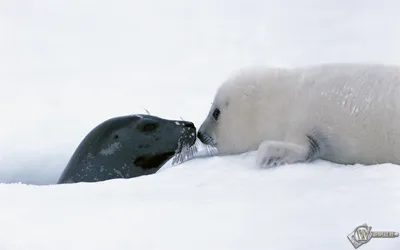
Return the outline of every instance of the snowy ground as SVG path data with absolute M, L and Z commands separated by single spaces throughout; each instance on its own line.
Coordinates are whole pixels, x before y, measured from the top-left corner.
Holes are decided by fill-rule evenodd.
M 126 0 L 104 1 L 59 0 L 47 1 L 0 1 L 0 112 L 2 119 L 0 134 L 0 184 L 0 217 L 0 250 L 93 249 L 169 249 L 173 250 L 188 249 L 272 249 L 349 250 L 354 249 L 346 237 L 356 226 L 367 223 L 375 230 L 400 231 L 400 167 L 388 164 L 377 166 L 342 166 L 319 161 L 313 164 L 301 164 L 268 170 L 257 169 L 254 165 L 254 154 L 194 160 L 173 168 L 166 168 L 155 175 L 126 180 L 115 180 L 93 184 L 53 185 L 79 142 L 95 125 L 113 116 L 144 112 L 144 107 L 155 115 L 173 119 L 183 118 L 200 124 L 207 112 L 217 87 L 233 70 L 250 65 L 294 66 L 324 62 L 368 61 L 400 64 L 400 5 L 399 1 L 345 0 L 308 1 L 302 0 L 278 0 L 130 1 Z M 394 239 L 374 239 L 359 249 L 400 250 L 400 238 Z

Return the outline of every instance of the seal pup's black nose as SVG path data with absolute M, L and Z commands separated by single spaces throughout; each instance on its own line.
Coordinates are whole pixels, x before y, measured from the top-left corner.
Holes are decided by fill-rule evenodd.
M 206 141 L 206 136 L 200 131 L 198 131 L 197 136 L 200 140 L 202 143 L 207 144 L 206 142 L 207 140 Z
M 215 147 L 216 147 L 216 143 L 214 138 L 207 133 L 203 132 L 200 130 L 199 132 L 198 130 L 197 136 L 203 144 L 208 145 Z

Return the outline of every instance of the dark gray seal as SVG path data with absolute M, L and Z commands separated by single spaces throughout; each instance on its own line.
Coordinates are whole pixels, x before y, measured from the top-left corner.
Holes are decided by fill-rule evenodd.
M 64 183 L 93 182 L 119 178 L 131 178 L 155 173 L 170 159 L 176 154 L 181 152 L 183 148 L 192 146 L 196 140 L 196 129 L 193 123 L 188 121 L 169 120 L 154 116 L 139 114 L 112 118 L 103 122 L 93 129 L 83 140 L 75 151 L 59 179 L 58 184 Z

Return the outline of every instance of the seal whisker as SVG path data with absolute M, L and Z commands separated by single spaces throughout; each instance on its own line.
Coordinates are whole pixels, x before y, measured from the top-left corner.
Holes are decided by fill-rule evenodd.
M 177 150 L 175 155 L 172 161 L 172 165 L 175 165 L 180 164 L 195 157 L 195 156 L 198 151 L 198 145 L 197 140 L 194 145 L 190 146 L 189 144 L 184 144 L 179 152 L 179 150 Z
M 151 115 L 148 109 L 144 108 L 145 107 L 142 107 L 145 111 L 147 115 Z

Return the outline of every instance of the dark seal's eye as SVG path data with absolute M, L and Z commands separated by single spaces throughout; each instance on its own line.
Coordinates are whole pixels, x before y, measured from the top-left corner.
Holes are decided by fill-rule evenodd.
M 219 117 L 220 113 L 220 109 L 216 108 L 215 110 L 214 108 L 214 111 L 212 115 L 215 120 L 217 121 Z
M 137 126 L 136 129 L 143 132 L 150 132 L 154 131 L 157 127 L 157 124 L 151 121 L 142 121 L 144 122 L 140 122 Z
M 156 127 L 156 125 L 154 124 L 145 124 L 143 127 L 143 131 L 145 132 L 149 132 L 154 130 Z

